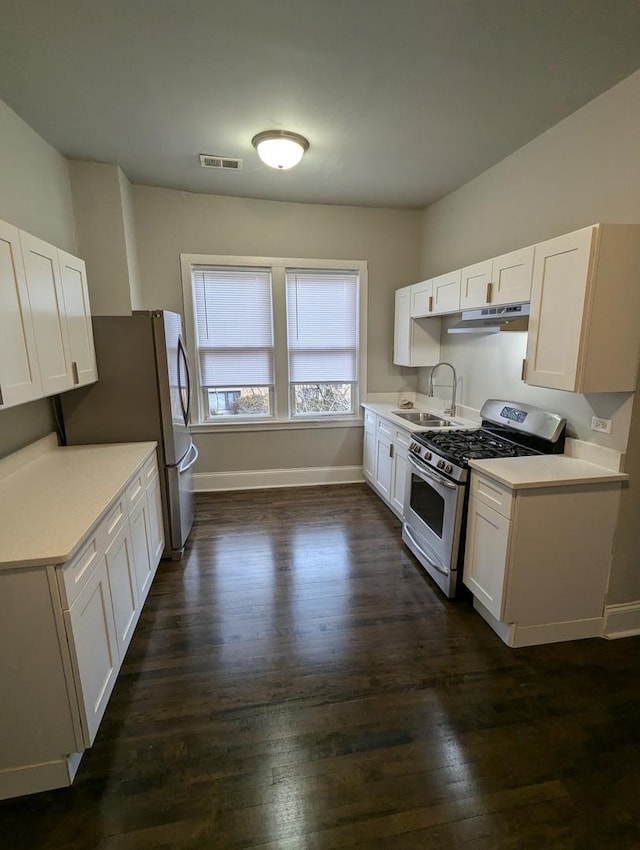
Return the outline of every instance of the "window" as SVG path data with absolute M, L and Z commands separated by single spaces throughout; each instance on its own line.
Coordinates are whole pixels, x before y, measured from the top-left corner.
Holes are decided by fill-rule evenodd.
M 366 283 L 366 263 L 356 262 L 283 260 L 182 255 L 186 329 L 198 384 L 197 422 L 208 424 L 302 422 L 317 422 L 357 416 L 359 404 L 359 386 L 363 378 L 364 347 L 361 323 Z

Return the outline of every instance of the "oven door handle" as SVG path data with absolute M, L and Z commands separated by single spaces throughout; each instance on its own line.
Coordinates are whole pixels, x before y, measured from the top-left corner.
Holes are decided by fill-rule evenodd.
M 405 522 L 404 529 L 405 533 L 419 550 L 422 558 L 424 558 L 432 567 L 445 576 L 449 576 L 450 571 L 434 561 L 425 554 L 424 549 L 416 539 L 409 525 Z
M 418 461 L 413 455 L 409 455 L 409 461 L 416 471 L 422 475 L 435 481 L 447 489 L 456 490 L 458 485 L 451 482 L 434 473 L 431 469 Z

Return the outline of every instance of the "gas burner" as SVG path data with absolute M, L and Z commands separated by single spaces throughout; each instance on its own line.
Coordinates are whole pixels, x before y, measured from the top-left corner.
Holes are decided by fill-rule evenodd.
M 500 458 L 505 457 L 522 457 L 541 453 L 529 447 L 515 443 L 497 436 L 490 431 L 482 429 L 442 432 L 425 432 L 414 435 L 415 439 L 427 448 L 437 452 L 441 457 L 466 467 L 468 459 Z

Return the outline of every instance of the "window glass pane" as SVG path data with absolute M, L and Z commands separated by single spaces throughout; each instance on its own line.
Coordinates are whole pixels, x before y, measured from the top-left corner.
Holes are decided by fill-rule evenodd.
M 305 384 L 296 384 L 292 386 L 293 406 L 293 415 L 345 415 L 353 412 L 353 388 L 351 384 L 343 383 L 309 383 Z
M 271 416 L 271 395 L 269 387 L 244 386 L 246 387 L 238 387 L 206 388 L 206 395 L 209 417 L 226 416 Z

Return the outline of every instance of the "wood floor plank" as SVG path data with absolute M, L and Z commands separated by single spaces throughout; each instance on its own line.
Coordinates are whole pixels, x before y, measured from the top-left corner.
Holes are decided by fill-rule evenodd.
M 640 848 L 640 640 L 592 640 L 515 650 L 507 648 L 474 612 L 468 599 L 446 601 L 401 542 L 399 522 L 364 484 L 200 495 L 191 543 L 182 562 L 161 564 L 93 747 L 85 755 L 73 788 L 0 803 L 2 847 L 52 850 L 184 848 L 188 850 L 415 850 L 631 850 Z

